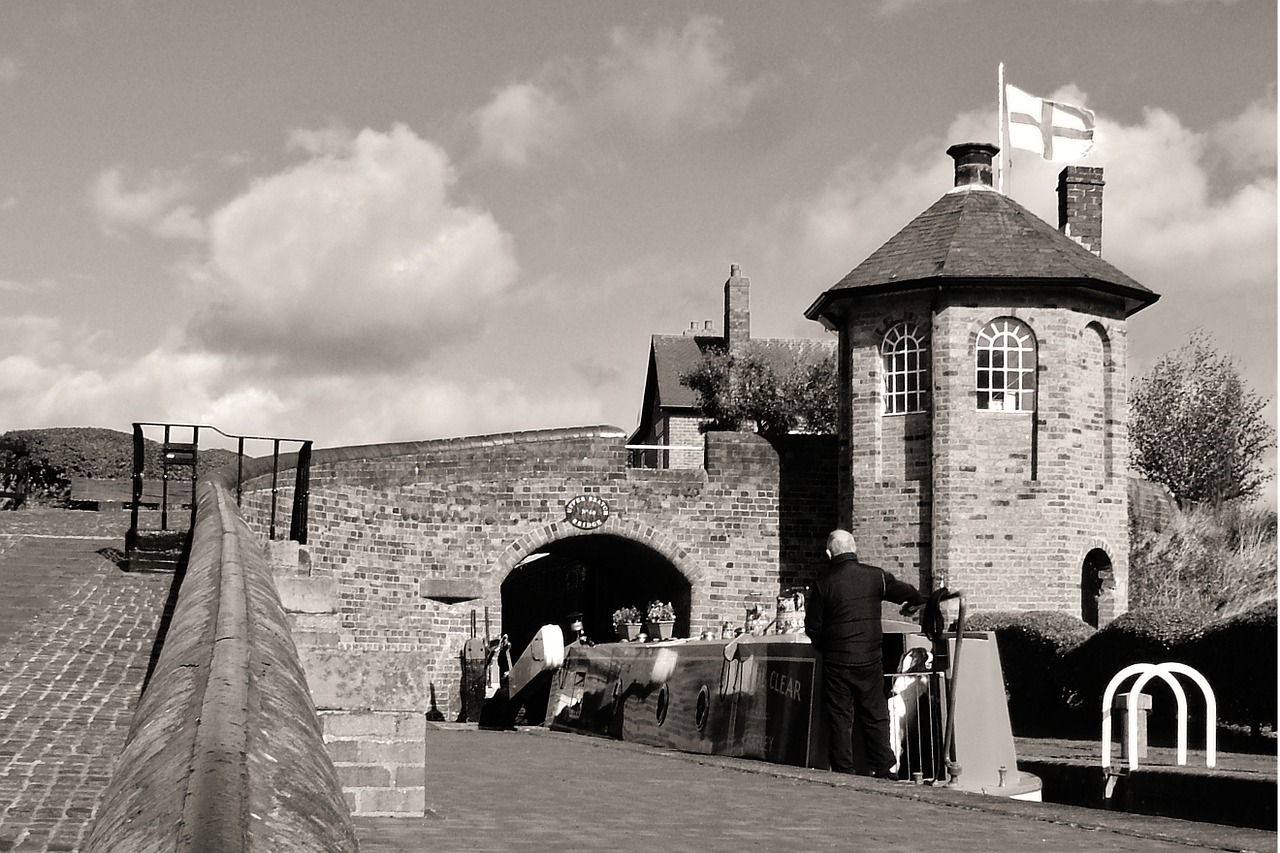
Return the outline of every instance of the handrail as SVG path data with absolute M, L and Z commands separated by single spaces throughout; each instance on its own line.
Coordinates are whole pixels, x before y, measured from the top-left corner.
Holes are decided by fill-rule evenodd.
M 235 498 L 237 506 L 241 504 L 245 445 L 249 441 L 268 441 L 272 443 L 272 510 L 268 539 L 276 539 L 275 521 L 281 442 L 298 443 L 289 539 L 306 545 L 309 496 L 309 466 L 312 442 L 306 439 L 230 434 L 213 425 L 139 421 L 133 423 L 133 496 L 130 529 L 126 537 L 126 552 L 132 552 L 138 540 L 138 512 L 143 490 L 143 475 L 145 467 L 145 427 L 162 427 L 164 431 L 163 444 L 164 450 L 160 529 L 168 530 L 168 468 L 181 465 L 192 467 L 192 521 L 195 513 L 195 470 L 201 430 L 209 430 L 227 438 L 237 440 Z M 176 444 L 171 441 L 173 429 L 191 430 L 191 442 Z

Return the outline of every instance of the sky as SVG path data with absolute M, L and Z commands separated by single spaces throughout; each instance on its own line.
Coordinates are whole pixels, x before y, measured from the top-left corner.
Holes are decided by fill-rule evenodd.
M 83 0 L 0 0 L 0 430 L 82 425 L 127 430 L 134 420 L 211 424 L 232 434 L 309 438 L 322 447 L 601 424 L 632 430 L 638 422 L 650 337 L 722 319 L 723 284 L 735 262 L 750 279 L 753 337 L 822 337 L 828 333 L 802 315 L 813 301 L 951 187 L 950 143 L 998 140 L 998 62 L 1012 86 L 1096 111 L 1096 146 L 1080 163 L 1105 168 L 1103 257 L 1162 297 L 1128 322 L 1131 377 L 1202 330 L 1239 363 L 1254 391 L 1276 395 L 1276 3 L 1272 0 L 911 0 L 755 2 L 518 2 Z M 1056 226 L 1056 175 L 1064 165 L 1009 151 L 1006 193 Z

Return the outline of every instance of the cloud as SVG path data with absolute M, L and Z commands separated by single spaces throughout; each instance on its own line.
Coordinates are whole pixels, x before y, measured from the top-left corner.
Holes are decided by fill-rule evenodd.
M 512 286 L 518 270 L 512 239 L 487 212 L 455 204 L 448 196 L 456 177 L 445 152 L 400 124 L 386 133 L 363 129 L 340 154 L 319 154 L 277 174 L 264 177 L 209 218 L 209 260 L 194 272 L 191 291 L 200 308 L 190 328 L 194 344 L 291 373 L 358 372 L 419 364 L 439 348 L 478 331 L 496 299 Z
M 352 145 L 355 134 L 341 122 L 335 121 L 320 129 L 296 128 L 289 131 L 285 150 L 303 152 L 310 155 L 340 155 Z
M 530 80 L 515 82 L 495 91 L 490 101 L 471 115 L 470 122 L 479 136 L 478 156 L 516 168 L 526 167 L 537 155 L 549 155 L 559 151 L 580 150 L 569 142 L 580 144 L 607 136 L 618 127 L 656 139 L 671 138 L 681 131 L 701 132 L 730 126 L 740 121 L 764 85 L 764 78 L 742 80 L 732 61 L 733 45 L 723 33 L 722 20 L 695 15 L 679 30 L 664 27 L 645 34 L 621 26 L 611 31 L 609 48 L 586 67 L 566 57 L 549 63 Z
M 641 131 L 660 136 L 685 126 L 701 131 L 731 125 L 742 119 L 761 83 L 736 81 L 729 59 L 733 45 L 721 33 L 722 21 L 706 16 L 695 16 L 679 31 L 660 29 L 644 40 L 625 28 L 615 28 L 611 34 L 611 50 L 599 60 L 603 102 Z
M 1210 143 L 1213 149 L 1220 153 L 1227 167 L 1237 171 L 1245 172 L 1274 168 L 1277 160 L 1277 113 L 1276 102 L 1273 98 L 1267 101 L 1259 100 L 1251 103 L 1240 115 L 1219 123 L 1212 131 Z
M 556 96 L 532 82 L 519 82 L 497 91 L 491 101 L 475 113 L 472 119 L 480 139 L 479 156 L 497 161 L 516 168 L 524 167 L 533 153 L 553 151 L 557 144 L 571 135 L 575 121 L 571 111 L 560 102 Z
M 166 341 L 137 360 L 103 359 L 104 342 L 59 318 L 29 317 L 0 318 L 0 330 L 11 354 L 0 356 L 0 401 L 21 401 L 20 405 L 0 404 L 0 420 L 8 430 L 56 425 L 91 425 L 126 430 L 133 420 L 211 424 L 229 433 L 311 439 L 324 446 L 477 434 L 598 422 L 600 404 L 592 398 L 549 394 L 501 378 L 479 381 L 462 376 L 444 377 L 421 371 L 391 372 L 374 377 L 312 376 L 281 383 L 218 353 L 185 351 Z
M 181 203 L 194 192 L 188 180 L 179 174 L 155 170 L 136 188 L 126 188 L 123 167 L 117 166 L 99 173 L 89 187 L 89 202 L 103 232 L 117 237 L 127 230 L 143 230 L 167 239 L 201 240 L 204 236 L 204 226 L 192 207 Z
M 0 86 L 11 86 L 22 76 L 23 70 L 22 64 L 15 58 L 10 56 L 0 56 Z

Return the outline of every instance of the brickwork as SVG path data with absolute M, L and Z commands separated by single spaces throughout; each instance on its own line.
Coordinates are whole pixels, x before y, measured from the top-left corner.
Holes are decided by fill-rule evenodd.
M 667 418 L 667 443 L 671 445 L 696 446 L 700 448 L 704 444 L 703 435 L 699 429 L 702 419 L 695 417 L 673 416 Z M 673 450 L 668 452 L 668 467 L 676 469 L 698 469 L 703 465 L 704 452 L 701 448 L 696 450 Z
M 81 850 L 125 740 L 141 688 L 171 576 L 122 572 L 99 552 L 121 545 L 126 516 L 32 510 L 0 514 L 0 530 L 47 528 L 60 536 L 0 535 L 0 711 L 0 850 Z M 115 532 L 112 538 L 93 537 Z
M 1125 322 L 1118 309 L 1109 314 L 1105 303 L 1039 289 L 1035 292 L 1005 293 L 970 302 L 949 302 L 937 311 L 934 338 L 935 523 L 934 528 L 935 570 L 940 583 L 966 590 L 975 609 L 1054 609 L 1081 615 L 1082 566 L 1086 555 L 1095 548 L 1105 551 L 1112 563 L 1113 580 L 1098 606 L 1101 624 L 1127 609 L 1127 438 L 1121 413 L 1125 411 Z M 1038 347 L 1038 413 L 983 411 L 977 409 L 974 377 L 975 339 L 982 326 L 1003 315 L 1023 321 L 1035 335 Z
M 841 426 L 849 434 L 851 487 L 853 494 L 852 517 L 848 524 L 858 540 L 860 557 L 925 590 L 931 587 L 932 432 L 927 412 L 883 416 L 882 392 L 883 374 L 879 345 L 890 328 L 901 322 L 913 323 L 926 339 L 930 329 L 929 304 L 926 297 L 869 300 L 849 323 L 851 395 L 850 404 L 851 418 Z
M 847 390 L 840 430 L 848 448 L 848 519 L 865 557 L 926 588 L 943 585 L 966 590 L 971 607 L 979 609 L 1055 609 L 1081 616 L 1084 557 L 1096 548 L 1104 551 L 1112 563 L 1098 606 L 1103 625 L 1127 608 L 1127 469 L 1125 320 L 1118 304 L 1043 286 L 862 297 L 842 328 Z M 1038 342 L 1038 413 L 978 410 L 974 356 L 978 332 L 999 316 L 1015 318 L 1031 328 Z M 931 339 L 931 400 L 924 414 L 882 415 L 880 343 L 891 326 L 910 321 Z
M 628 469 L 622 433 L 586 428 L 317 452 L 313 458 L 309 562 L 293 572 L 299 577 L 331 582 L 336 596 L 336 621 L 319 614 L 292 614 L 297 626 L 335 635 L 334 655 L 313 655 L 314 665 L 351 688 L 348 693 L 328 691 L 308 672 L 319 707 L 424 711 L 433 697 L 448 720 L 458 713 L 459 652 L 470 633 L 470 615 L 487 607 L 495 628 L 502 623 L 502 581 L 523 558 L 558 540 L 582 536 L 616 536 L 638 544 L 670 564 L 689 583 L 689 634 L 742 622 L 748 601 L 771 606 L 782 589 L 807 581 L 823 559 L 819 544 L 835 521 L 835 470 L 832 440 L 809 436 L 786 437 L 771 442 L 749 433 L 709 433 L 706 470 Z M 611 515 L 601 527 L 585 532 L 565 522 L 565 502 L 584 493 L 607 500 Z M 362 655 L 404 674 L 375 684 L 364 675 L 338 668 Z M 248 485 L 242 510 L 259 531 L 271 496 Z M 457 602 L 425 595 L 439 584 L 474 591 L 474 596 Z

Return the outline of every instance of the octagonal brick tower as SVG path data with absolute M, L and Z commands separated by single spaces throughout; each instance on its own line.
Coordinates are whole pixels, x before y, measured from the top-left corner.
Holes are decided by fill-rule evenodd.
M 1159 296 L 1100 258 L 1102 169 L 1069 165 L 1058 180 L 1060 229 L 1056 229 L 992 187 L 993 144 L 967 143 L 947 149 L 955 161 L 955 186 L 815 301 L 805 315 L 839 332 L 840 519 L 855 532 L 862 557 L 926 588 L 965 589 L 971 609 L 1057 609 L 1103 625 L 1127 608 L 1127 477 L 1126 320 Z

